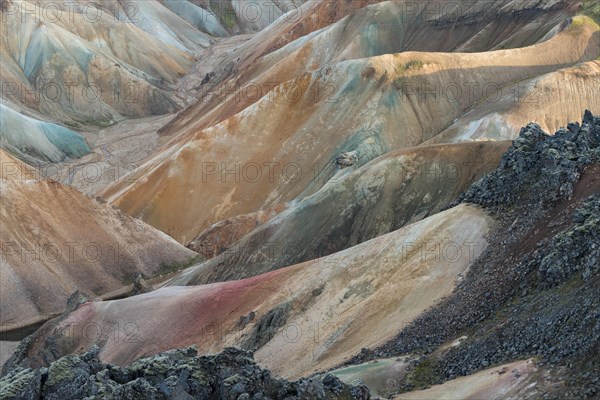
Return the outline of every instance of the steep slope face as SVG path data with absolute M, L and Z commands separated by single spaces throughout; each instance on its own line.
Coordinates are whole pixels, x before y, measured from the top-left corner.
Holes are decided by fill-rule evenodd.
M 274 22 L 261 31 L 253 35 L 239 35 L 231 40 L 222 41 L 219 45 L 212 47 L 202 54 L 205 59 L 211 61 L 203 63 L 202 81 L 198 80 L 191 89 L 196 93 L 196 98 L 201 97 L 206 101 L 210 101 L 205 95 L 208 88 L 213 88 L 235 78 L 258 58 L 280 48 L 294 40 L 335 22 L 352 11 L 374 2 L 370 0 L 337 1 L 317 0 L 306 1 L 245 2 L 233 1 L 214 2 L 203 0 L 197 0 L 194 4 L 199 4 L 203 9 L 216 14 L 217 19 L 230 21 L 224 25 L 237 24 L 233 21 L 246 13 L 248 18 L 255 22 L 265 18 Z M 195 122 L 206 113 L 199 110 L 205 106 L 188 108 L 176 124 L 180 129 L 191 121 Z M 233 44 L 229 50 L 217 57 L 213 56 L 221 51 L 220 47 L 224 42 Z M 178 131 L 173 128 L 164 128 L 165 135 Z M 272 18 L 285 10 L 285 14 L 276 19 Z M 211 102 L 212 106 L 218 106 L 218 102 Z M 212 21 L 212 17 L 208 16 L 207 20 Z M 196 118 L 190 118 L 193 114 Z
M 307 2 L 291 11 L 285 16 L 278 19 L 271 25 L 232 50 L 231 54 L 215 65 L 213 70 L 207 72 L 212 79 L 202 82 L 198 96 L 200 100 L 193 106 L 186 109 L 176 119 L 161 130 L 164 135 L 178 134 L 193 127 L 197 130 L 207 127 L 235 114 L 258 100 L 275 85 L 297 76 L 289 73 L 286 80 L 273 74 L 267 74 L 270 78 L 253 85 L 261 91 L 250 96 L 234 99 L 229 96 L 230 92 L 241 91 L 243 86 L 249 86 L 248 77 L 255 71 L 254 62 L 262 56 L 266 55 L 303 36 L 335 22 L 352 11 L 359 9 L 370 3 L 370 1 L 335 2 L 318 0 Z M 304 73 L 309 65 L 304 63 Z M 227 98 L 227 107 L 222 105 Z M 266 83 L 265 87 L 260 86 Z
M 125 215 L 108 205 L 86 196 L 73 189 L 48 180 L 39 179 L 39 174 L 0 150 L 3 173 L 0 194 L 0 236 L 2 245 L 1 282 L 1 298 L 0 321 L 4 331 L 30 323 L 64 311 L 67 297 L 76 290 L 83 290 L 98 295 L 119 289 L 131 282 L 138 272 L 152 277 L 168 268 L 188 261 L 195 253 L 183 247 L 167 236 L 143 223 Z
M 454 7 L 440 7 L 438 3 L 425 1 L 418 5 L 420 14 L 411 9 L 413 4 L 386 1 L 359 9 L 331 26 L 309 34 L 276 51 L 266 54 L 241 73 L 238 82 L 255 78 L 259 75 L 268 75 L 271 80 L 286 81 L 316 67 L 341 61 L 409 51 L 434 52 L 480 52 L 529 46 L 548 39 L 557 32 L 556 27 L 571 14 L 567 7 L 548 8 L 542 7 L 529 9 L 506 0 L 487 4 L 493 8 L 485 12 L 479 9 L 484 3 L 473 2 L 453 10 L 452 15 L 444 14 L 441 10 L 448 11 Z M 496 14 L 494 19 L 487 18 L 485 13 Z M 449 25 L 453 25 L 451 34 L 447 33 Z M 535 15 L 535 31 L 531 24 Z M 514 14 L 527 12 L 532 15 Z
M 280 19 L 259 33 L 238 52 L 242 61 L 240 69 L 250 65 L 253 61 L 262 56 L 271 53 L 300 38 L 310 34 L 338 21 L 355 11 L 382 0 L 361 0 L 332 2 L 324 0 L 314 0 L 316 1 L 304 2 L 298 9 L 290 10 L 288 15 Z
M 317 193 L 289 206 L 286 210 L 225 248 L 221 255 L 195 267 L 195 271 L 186 270 L 184 279 L 173 278 L 171 285 L 200 284 L 245 278 L 290 265 L 328 255 L 398 229 L 408 224 L 419 221 L 438 212 L 484 174 L 496 168 L 499 160 L 510 144 L 489 142 L 458 145 L 421 147 L 389 153 L 354 171 L 350 168 L 340 170 L 330 182 Z M 217 235 L 205 233 L 192 242 L 197 246 L 213 247 L 217 243 L 223 243 Z
M 144 356 L 167 349 L 197 344 L 200 352 L 211 352 L 233 344 L 256 350 L 256 360 L 280 376 L 289 377 L 302 376 L 337 365 L 364 347 L 384 342 L 395 335 L 403 326 L 452 291 L 456 280 L 488 245 L 485 236 L 494 221 L 479 209 L 468 206 L 460 206 L 394 232 L 327 257 L 244 280 L 192 287 L 165 287 L 153 292 L 121 300 L 84 303 L 72 313 L 48 323 L 22 344 L 11 365 L 39 365 L 62 355 L 88 348 L 94 343 L 101 343 L 100 356 L 102 360 L 124 365 Z M 127 324 L 127 339 L 106 335 L 108 326 Z M 85 335 L 79 327 L 97 326 L 99 335 Z
M 488 366 L 535 356 L 542 371 L 526 394 L 532 398 L 594 398 L 598 392 L 597 376 L 600 366 L 598 362 L 600 300 L 600 219 L 600 119 L 586 112 L 583 123 L 571 123 L 551 137 L 534 124 L 525 127 L 503 158 L 499 168 L 481 180 L 462 196 L 462 200 L 479 204 L 498 217 L 500 224 L 490 236 L 490 245 L 471 269 L 452 296 L 417 319 L 385 346 L 363 353 L 356 360 L 410 353 L 429 354 L 416 361 L 413 370 L 401 383 L 400 388 L 404 391 L 440 383 L 456 377 L 471 374 Z M 459 338 L 457 345 L 447 346 Z
M 520 81 L 598 57 L 600 42 L 599 27 L 588 19 L 582 19 L 580 23 L 572 24 L 549 40 L 526 48 L 474 54 L 430 53 L 409 52 L 343 62 L 314 71 L 275 87 L 269 94 L 241 112 L 212 127 L 180 137 L 128 178 L 128 182 L 119 182 L 103 192 L 103 196 L 129 214 L 140 218 L 171 235 L 182 243 L 188 242 L 213 223 L 232 216 L 250 213 L 314 193 L 333 175 L 331 165 L 336 156 L 343 152 L 357 151 L 362 164 L 392 150 L 418 145 L 434 137 L 470 108 L 487 100 L 490 95 L 489 83 L 493 82 L 497 92 Z M 474 88 L 460 96 L 447 96 L 434 88 L 444 88 L 451 83 Z
M 0 46 L 0 82 L 2 86 L 3 105 L 39 120 L 66 125 L 71 128 L 84 130 L 91 125 L 108 126 L 125 119 L 173 113 L 193 100 L 194 78 L 183 84 L 179 79 L 188 74 L 194 75 L 196 58 L 200 50 L 211 48 L 209 59 L 220 59 L 219 50 L 213 58 L 214 37 L 260 30 L 279 17 L 286 8 L 295 9 L 302 1 L 250 2 L 213 2 L 197 1 L 198 5 L 188 1 L 133 1 L 103 0 L 96 2 L 77 0 L 63 4 L 47 0 L 3 0 L 0 11 L 3 22 Z M 34 162 L 62 159 L 69 149 L 65 144 L 61 156 L 40 147 L 40 139 L 32 138 L 19 129 L 3 130 L 3 148 L 13 151 L 25 148 L 32 150 L 18 153 L 20 158 Z M 60 142 L 67 143 L 71 137 L 60 134 Z
M 196 2 L 192 1 L 160 0 L 161 4 L 200 30 L 214 37 L 225 37 L 229 36 L 228 26 L 231 22 L 230 16 L 225 17 L 225 14 L 221 14 L 222 18 L 219 18 L 219 13 L 215 13 L 215 11 Z M 217 3 L 218 6 L 222 3 Z
M 452 143 L 475 140 L 515 140 L 520 128 L 533 120 L 545 130 L 554 131 L 560 127 L 565 120 L 576 120 L 583 109 L 588 108 L 595 110 L 600 108 L 600 98 L 597 94 L 597 90 L 600 85 L 600 61 L 596 60 L 575 65 L 506 87 L 491 100 L 472 108 L 441 133 L 427 142 L 427 144 L 442 143 Z

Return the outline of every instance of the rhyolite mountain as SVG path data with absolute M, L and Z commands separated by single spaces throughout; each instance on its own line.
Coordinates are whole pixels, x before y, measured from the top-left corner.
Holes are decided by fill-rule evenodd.
M 573 0 L 430 1 L 324 0 L 298 1 L 174 0 L 74 2 L 59 16 L 51 1 L 2 0 L 0 143 L 1 290 L 0 297 L 0 398 L 267 399 L 597 398 L 600 394 L 600 220 L 600 10 L 597 2 Z
M 0 390 L 11 394 L 16 384 L 28 387 L 28 393 L 52 393 L 61 391 L 47 384 L 57 364 L 77 374 L 84 368 L 81 391 L 90 396 L 102 388 L 117 399 L 132 379 L 119 378 L 142 365 L 167 362 L 166 376 L 184 383 L 180 391 L 197 393 L 192 379 L 180 369 L 177 353 L 157 354 L 172 348 L 190 347 L 209 354 L 233 345 L 253 351 L 257 361 L 278 375 L 291 379 L 328 371 L 350 384 L 350 378 L 365 378 L 373 391 L 400 398 L 419 398 L 445 392 L 446 381 L 456 393 L 471 393 L 470 398 L 480 395 L 558 398 L 594 397 L 597 392 L 600 298 L 598 290 L 600 275 L 600 119 L 587 111 L 583 123 L 574 123 L 550 136 L 536 124 L 526 125 L 501 159 L 498 168 L 478 180 L 445 210 L 403 228 L 326 257 L 243 280 L 189 287 L 169 286 L 121 300 L 94 302 L 82 297 L 63 316 L 49 322 L 23 341 L 5 367 Z M 243 394 L 265 396 L 265 388 L 244 378 Z M 107 328 L 127 323 L 135 327 L 126 338 L 111 335 Z M 98 378 L 95 371 L 107 368 L 97 360 L 125 366 L 124 370 L 109 365 L 108 377 Z M 156 379 L 137 374 L 145 394 Z M 101 326 L 100 335 L 91 336 L 76 327 Z M 376 375 L 394 376 L 394 385 L 387 385 Z M 69 355 L 83 350 L 93 351 L 80 360 Z M 195 268 L 181 273 L 182 278 L 195 272 Z M 158 398 L 169 398 L 163 387 Z M 313 398 L 330 398 L 325 391 Z M 358 370 L 345 366 L 364 363 Z M 486 375 L 478 372 L 494 366 Z M 266 398 L 285 398 L 276 394 Z M 213 398 L 208 393 L 198 398 Z
M 63 312 L 69 295 L 78 290 L 99 296 L 120 290 L 132 283 L 139 273 L 149 278 L 168 272 L 174 267 L 185 264 L 197 257 L 196 253 L 186 248 L 163 233 L 99 200 L 86 195 L 71 187 L 41 177 L 39 171 L 28 166 L 0 149 L 0 160 L 2 164 L 0 230 L 0 239 L 2 243 L 2 279 L 0 283 L 0 323 L 4 332 L 47 319 Z

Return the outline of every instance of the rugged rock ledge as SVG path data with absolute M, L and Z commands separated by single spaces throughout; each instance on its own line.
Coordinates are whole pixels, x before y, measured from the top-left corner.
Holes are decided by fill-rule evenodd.
M 216 356 L 198 356 L 194 348 L 174 350 L 136 361 L 131 366 L 124 368 L 100 362 L 98 358 L 98 347 L 87 353 L 66 356 L 54 362 L 48 368 L 34 369 L 15 369 L 0 380 L 0 399 L 129 399 L 133 400 L 190 399 L 260 400 L 273 399 L 321 399 L 325 400 L 342 399 L 370 399 L 369 390 L 363 385 L 351 386 L 344 384 L 331 374 L 292 382 L 275 378 L 266 370 L 260 368 L 254 362 L 252 353 L 229 347 Z
M 555 236 L 549 246 L 551 250 L 542 260 L 539 266 L 539 276 L 542 284 L 552 285 L 564 282 L 576 272 L 581 272 L 583 279 L 588 280 L 595 274 L 597 274 L 600 267 L 600 194 L 594 194 L 575 213 L 573 219 L 573 225 L 567 230 Z
M 579 179 L 583 167 L 588 164 L 600 162 L 600 117 L 595 117 L 587 109 L 583 118 L 583 124 L 569 123 L 567 129 L 561 128 L 551 137 L 536 124 L 532 123 L 523 128 L 511 147 L 502 158 L 499 168 L 486 176 L 476 183 L 458 199 L 456 203 L 467 202 L 481 205 L 497 212 L 507 211 L 520 212 L 523 208 L 536 206 L 546 207 L 559 200 L 572 198 L 574 185 Z

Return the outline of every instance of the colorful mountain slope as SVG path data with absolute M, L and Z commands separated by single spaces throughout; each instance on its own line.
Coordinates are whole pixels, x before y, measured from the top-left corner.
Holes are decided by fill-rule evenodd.
M 141 222 L 123 214 L 109 205 L 82 194 L 76 190 L 53 181 L 41 179 L 39 171 L 27 167 L 0 149 L 2 169 L 2 179 L 0 183 L 0 236 L 2 245 L 0 322 L 4 332 L 60 313 L 65 309 L 67 297 L 78 289 L 99 296 L 117 290 L 131 283 L 137 274 L 142 273 L 148 277 L 167 272 L 194 257 L 195 253 L 183 247 L 161 232 Z
M 582 19 L 580 24 L 572 23 L 548 40 L 525 48 L 471 54 L 461 53 L 427 53 L 409 52 L 341 62 L 306 74 L 277 86 L 267 95 L 237 114 L 210 128 L 181 134 L 132 174 L 127 181 L 118 182 L 101 193 L 104 197 L 127 213 L 137 217 L 166 232 L 182 243 L 187 243 L 212 224 L 223 219 L 260 210 L 307 196 L 319 190 L 334 173 L 333 162 L 340 153 L 356 151 L 362 164 L 388 152 L 421 144 L 435 137 L 470 109 L 489 100 L 489 83 L 493 82 L 497 93 L 515 82 L 529 79 L 599 57 L 600 28 L 588 19 Z M 434 88 L 444 88 L 453 83 L 463 87 L 470 84 L 474 89 L 456 97 L 447 96 Z M 578 85 L 566 95 L 577 96 L 580 90 L 588 91 L 586 86 Z M 490 114 L 496 105 L 493 101 L 487 101 Z
M 94 343 L 101 343 L 100 359 L 124 365 L 144 356 L 158 353 L 164 349 L 197 345 L 200 352 L 212 352 L 233 344 L 256 350 L 256 360 L 284 377 L 305 376 L 315 371 L 330 368 L 346 360 L 362 348 L 384 342 L 395 335 L 407 323 L 451 292 L 460 276 L 487 246 L 485 235 L 494 224 L 493 220 L 476 207 L 460 206 L 380 237 L 326 257 L 244 280 L 192 287 L 165 287 L 149 293 L 121 300 L 85 303 L 71 313 L 42 327 L 23 347 L 18 359 L 27 358 L 24 365 L 38 365 L 54 357 L 88 348 Z M 127 325 L 127 338 L 106 335 L 106 327 Z M 99 336 L 85 335 L 78 327 L 99 326 Z

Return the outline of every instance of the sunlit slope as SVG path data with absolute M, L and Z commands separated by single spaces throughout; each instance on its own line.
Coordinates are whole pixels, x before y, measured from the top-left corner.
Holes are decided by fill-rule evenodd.
M 408 52 L 342 62 L 313 71 L 275 87 L 270 93 L 234 116 L 212 127 L 182 136 L 141 167 L 132 178 L 108 188 L 103 195 L 127 213 L 142 219 L 185 244 L 216 221 L 266 208 L 314 193 L 333 175 L 332 164 L 341 152 L 356 151 L 361 164 L 393 150 L 418 145 L 433 138 L 475 106 L 489 100 L 491 84 L 499 92 L 517 82 L 530 79 L 598 57 L 600 38 L 598 26 L 584 19 L 582 24 L 570 25 L 550 39 L 530 47 L 473 54 Z M 450 85 L 461 91 L 446 95 Z
M 2 245 L 0 321 L 4 330 L 29 323 L 64 310 L 67 297 L 77 290 L 99 295 L 118 289 L 130 283 L 139 272 L 151 277 L 171 267 L 187 262 L 195 253 L 183 247 L 161 232 L 120 212 L 109 205 L 53 181 L 40 179 L 40 173 L 0 150 L 2 165 L 2 179 L 0 183 L 0 237 Z
M 183 273 L 181 278 L 174 278 L 170 285 L 199 284 L 245 278 L 340 251 L 425 218 L 438 212 L 484 174 L 496 168 L 502 155 L 510 144 L 505 142 L 483 142 L 413 148 L 389 153 L 354 171 L 350 169 L 343 170 L 323 189 L 299 202 L 290 204 L 288 208 L 226 247 L 220 255 Z M 209 248 L 217 243 L 223 243 L 213 230 L 209 228 L 210 233 L 204 233 L 192 242 L 198 247 L 203 245 Z
M 596 60 L 579 64 L 514 84 L 483 103 L 472 108 L 449 127 L 426 143 L 428 144 L 470 141 L 475 140 L 511 140 L 516 138 L 520 128 L 530 122 L 535 122 L 547 131 L 552 132 L 564 125 L 564 121 L 576 120 L 582 109 L 600 110 L 600 97 L 597 92 L 600 87 L 600 61 Z
M 558 24 L 577 11 L 576 2 L 553 3 L 513 1 L 509 0 L 491 2 L 485 1 L 442 3 L 435 1 L 398 1 L 358 0 L 347 2 L 334 2 L 323 0 L 308 2 L 288 13 L 260 32 L 234 52 L 216 73 L 216 80 L 219 84 L 233 86 L 245 86 L 251 77 L 267 86 L 290 79 L 300 73 L 335 60 L 371 56 L 403 51 L 453 51 L 470 52 L 526 46 L 547 38 Z M 189 109 L 164 131 L 172 133 L 192 123 L 199 127 L 208 122 L 207 110 L 215 108 L 220 103 L 207 99 L 206 103 Z M 211 113 L 210 119 L 213 123 L 221 120 L 226 110 L 220 109 L 221 113 Z M 275 70 L 269 71 L 278 63 Z
M 334 367 L 365 347 L 373 346 L 390 339 L 414 318 L 453 290 L 456 281 L 487 246 L 485 236 L 494 222 L 479 209 L 469 206 L 459 206 L 389 234 L 321 259 L 308 262 L 249 279 L 194 287 L 167 287 L 149 293 L 115 301 L 86 303 L 68 316 L 41 329 L 32 340 L 28 349 L 29 362 L 40 363 L 45 352 L 43 344 L 47 339 L 57 343 L 54 356 L 88 348 L 95 342 L 101 346 L 100 357 L 106 361 L 127 364 L 144 355 L 195 344 L 201 352 L 214 352 L 228 345 L 239 345 L 257 350 L 255 355 L 258 362 L 283 377 L 305 376 L 314 371 Z M 77 326 L 87 326 L 98 323 L 99 331 L 105 332 L 105 327 L 127 324 L 127 337 L 85 335 Z
M 208 82 L 200 92 L 201 100 L 184 112 L 162 130 L 166 134 L 174 134 L 210 126 L 242 110 L 266 94 L 275 86 L 305 73 L 339 61 L 410 51 L 447 52 L 478 52 L 527 46 L 549 38 L 558 31 L 557 26 L 574 12 L 566 4 L 556 7 L 525 5 L 521 2 L 502 1 L 496 2 L 469 2 L 458 6 L 452 15 L 446 15 L 453 7 L 442 7 L 439 2 L 426 1 L 418 2 L 387 1 L 364 7 L 368 2 L 354 1 L 331 6 L 330 2 L 315 4 L 308 3 L 295 14 L 280 19 L 233 52 L 231 64 L 235 73 L 226 81 L 219 80 L 220 70 L 216 70 L 218 86 Z M 303 36 L 292 35 L 297 40 L 286 42 L 286 33 L 291 29 L 299 29 Z M 261 53 L 262 49 L 274 41 L 286 46 L 268 47 L 268 51 Z

